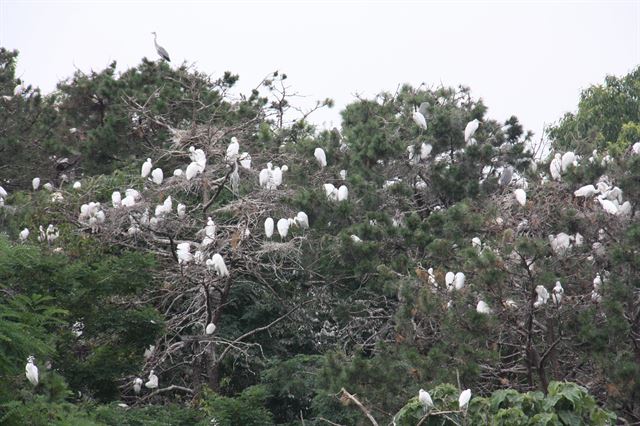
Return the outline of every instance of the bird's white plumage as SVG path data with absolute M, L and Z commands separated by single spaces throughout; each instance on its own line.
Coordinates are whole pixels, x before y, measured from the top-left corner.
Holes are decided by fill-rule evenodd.
M 156 168 L 151 172 L 152 180 L 155 184 L 159 185 L 162 184 L 163 180 L 163 173 L 162 169 L 158 168 Z
M 465 142 L 469 142 L 477 130 L 481 122 L 477 119 L 475 119 L 469 122 L 468 122 L 465 128 L 464 135 Z
M 423 390 L 425 389 L 420 389 L 418 399 L 425 409 L 428 409 L 434 406 L 433 401 L 428 391 Z
M 288 219 L 282 218 L 278 220 L 277 225 L 277 229 L 281 239 L 283 239 L 287 236 L 290 224 Z
M 558 181 L 561 179 L 562 169 L 561 155 L 558 153 L 556 153 L 553 160 L 551 161 L 550 166 L 550 172 L 552 179 Z
M 303 229 L 307 229 L 309 228 L 309 224 L 308 217 L 306 213 L 301 211 L 297 213 L 296 217 L 294 218 L 295 224 Z
M 465 407 L 469 402 L 471 398 L 471 393 L 470 389 L 465 389 L 467 390 L 462 391 L 459 397 L 459 406 L 461 409 Z
M 412 115 L 413 120 L 422 130 L 426 130 L 427 128 L 427 124 L 425 116 L 419 111 L 414 111 Z
M 483 314 L 489 315 L 493 312 L 486 302 L 485 302 L 481 300 L 477 302 L 476 310 L 477 312 Z
M 338 188 L 337 193 L 337 201 L 346 201 L 348 198 L 348 188 L 344 185 L 342 185 Z
M 274 230 L 274 220 L 270 217 L 269 217 L 265 220 L 264 224 L 265 234 L 267 238 L 271 238 L 273 236 Z
M 32 181 L 32 187 L 35 192 L 39 187 L 40 185 L 40 178 L 38 177 L 34 177 Z
M 24 228 L 19 234 L 19 237 L 21 241 L 23 241 L 27 240 L 28 237 L 30 232 L 28 228 Z
M 145 383 L 145 387 L 149 388 L 150 389 L 154 389 L 158 388 L 158 379 L 157 375 L 154 374 L 154 370 L 151 370 L 148 378 L 149 380 Z
M 216 328 L 216 325 L 213 323 L 209 323 L 206 327 L 205 332 L 207 335 L 211 335 L 215 332 Z
M 585 185 L 574 191 L 574 196 L 577 197 L 582 197 L 589 198 L 597 194 L 598 194 L 599 190 L 593 185 Z
M 39 378 L 38 369 L 36 365 L 35 365 L 33 361 L 34 361 L 33 357 L 29 357 L 26 364 L 25 369 L 26 376 L 30 383 L 34 386 L 38 385 Z
M 564 296 L 564 290 L 562 286 L 560 281 L 557 281 L 552 291 L 552 301 L 557 305 L 561 304 Z
M 142 378 L 136 377 L 133 382 L 133 389 L 136 395 L 140 393 L 143 382 Z
M 319 164 L 321 168 L 323 168 L 327 166 L 327 161 L 325 152 L 322 148 L 318 147 L 314 149 L 314 156 L 316 160 Z
M 525 206 L 527 198 L 527 195 L 523 188 L 517 188 L 514 192 L 515 197 L 517 202 L 522 206 Z
M 152 162 L 150 158 L 147 158 L 145 162 L 143 164 L 141 168 L 141 177 L 146 178 L 150 174 L 152 167 Z

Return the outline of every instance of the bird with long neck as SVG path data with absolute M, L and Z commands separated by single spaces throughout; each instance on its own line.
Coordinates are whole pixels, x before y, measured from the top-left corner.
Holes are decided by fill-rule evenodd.
M 168 52 L 161 46 L 157 43 L 157 36 L 156 32 L 152 32 L 151 34 L 153 34 L 154 38 L 154 44 L 157 52 L 160 57 L 168 62 L 171 62 L 170 59 Z

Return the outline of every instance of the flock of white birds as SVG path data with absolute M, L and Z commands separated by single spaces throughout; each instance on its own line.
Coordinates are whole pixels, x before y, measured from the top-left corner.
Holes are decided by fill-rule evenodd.
M 198 234 L 202 235 L 201 243 L 190 241 L 181 242 L 176 245 L 175 254 L 181 267 L 187 267 L 190 263 L 203 264 L 219 277 L 228 277 L 230 273 L 221 254 L 215 252 L 209 259 L 205 254 L 206 248 L 216 240 L 216 225 L 210 216 L 205 227 Z M 629 216 L 632 210 L 630 201 L 623 201 L 622 189 L 610 185 L 608 176 L 604 176 L 594 185 L 587 185 L 575 190 L 574 197 L 587 199 L 596 196 L 597 202 L 607 214 L 619 216 Z M 142 227 L 154 228 L 173 212 L 173 200 L 169 195 L 162 204 L 157 205 L 152 216 L 147 208 L 139 217 L 130 216 L 131 225 L 127 232 L 132 235 L 138 233 Z M 309 228 L 309 220 L 306 212 L 299 212 L 294 218 L 280 218 L 277 222 L 269 216 L 264 221 L 264 234 L 269 240 L 276 229 L 282 241 L 287 237 L 291 225 L 304 229 Z M 233 136 L 226 150 L 225 161 L 234 166 L 230 179 L 233 191 L 237 191 L 238 181 L 238 163 L 245 169 L 251 169 L 251 155 L 247 152 L 239 153 L 240 147 L 238 140 Z M 107 213 L 100 202 L 89 202 L 81 206 L 78 222 L 91 228 L 92 232 L 99 232 L 100 226 L 106 221 Z M 207 158 L 203 150 L 190 147 L 188 155 L 191 161 L 184 170 L 177 169 L 172 173 L 175 178 L 193 179 L 205 171 L 207 164 Z M 561 181 L 564 174 L 572 167 L 580 167 L 580 157 L 571 152 L 556 153 L 548 168 L 552 180 Z M 283 173 L 288 171 L 288 166 L 274 167 L 270 161 L 259 173 L 259 186 L 268 190 L 276 190 L 283 183 Z M 582 245 L 583 238 L 578 234 L 572 236 L 562 233 L 549 236 L 550 246 L 556 255 L 563 256 L 575 245 Z M 556 306 L 562 303 L 564 292 L 561 282 L 557 281 L 550 294 L 544 286 L 538 285 L 535 290 L 538 297 L 533 306 L 537 308 L 547 303 L 550 298 Z M 111 203 L 113 209 L 132 208 L 143 198 L 140 192 L 132 188 L 126 188 L 124 199 L 118 190 L 112 192 Z M 153 168 L 152 158 L 147 158 L 141 168 L 141 176 L 156 185 L 161 185 L 164 180 L 164 173 L 160 167 Z M 347 186 L 343 184 L 337 188 L 330 182 L 322 185 L 328 200 L 338 202 L 348 201 L 349 193 Z M 444 285 L 448 292 L 463 290 L 465 283 L 465 273 L 448 271 L 445 275 Z M 410 164 L 426 160 L 433 150 L 430 144 L 422 143 L 418 154 L 412 145 L 407 148 Z M 59 237 L 59 229 L 50 223 L 45 230 L 40 224 L 38 241 L 52 243 Z M 518 188 L 512 192 L 518 204 L 525 207 L 527 199 L 527 183 L 525 178 L 516 178 Z M 464 131 L 465 142 L 469 145 L 477 143 L 473 137 L 481 124 L 480 120 L 474 119 L 467 124 Z M 422 132 L 427 129 L 426 111 L 428 106 L 425 102 L 411 117 Z M 30 356 L 26 366 L 27 379 L 35 386 L 38 382 L 38 370 Z M 603 281 L 599 273 L 594 279 L 591 299 L 597 303 L 602 300 L 601 291 Z M 516 174 L 511 167 L 503 167 L 501 173 L 499 184 L 506 186 L 511 184 Z M 327 167 L 327 157 L 324 150 L 319 147 L 314 150 L 314 157 L 321 168 Z M 51 202 L 63 201 L 63 195 L 49 182 L 42 186 L 52 193 Z M 152 369 L 144 386 L 155 390 L 158 386 L 158 377 Z M 478 313 L 490 315 L 494 310 L 483 300 L 479 300 L 476 309 Z M 430 394 L 420 389 L 419 400 L 427 409 L 433 406 Z M 471 397 L 471 392 L 468 388 L 460 394 L 460 408 L 466 407 Z M 599 158 L 595 150 L 588 162 L 600 161 L 603 165 L 614 160 L 609 155 Z M 176 215 L 182 219 L 187 213 L 185 204 L 177 203 Z M 136 394 L 141 391 L 143 381 L 138 376 L 132 384 Z M 30 233 L 28 227 L 19 232 L 19 239 L 24 242 L 28 240 Z M 428 271 L 429 282 L 435 287 L 439 287 L 431 267 Z M 481 240 L 477 237 L 472 240 L 472 246 L 479 250 L 484 249 Z M 215 324 L 209 323 L 204 330 L 208 336 L 216 331 Z M 37 191 L 42 180 L 36 176 L 32 182 L 33 191 Z M 0 208 L 8 194 L 0 185 Z M 517 308 L 517 304 L 511 298 L 504 303 L 507 308 Z M 631 147 L 634 154 L 640 154 L 640 141 Z M 75 191 L 83 187 L 79 181 L 71 185 Z M 395 178 L 384 183 L 389 186 L 402 180 Z M 435 161 L 451 161 L 446 155 L 438 157 Z M 352 241 L 358 243 L 363 241 L 356 235 L 351 235 Z M 347 170 L 340 170 L 341 179 L 346 180 Z M 602 245 L 594 242 L 594 249 L 601 249 Z M 542 179 L 543 184 L 548 178 L 543 174 Z M 248 236 L 250 232 L 248 228 L 244 232 Z M 503 222 L 498 217 L 497 224 Z

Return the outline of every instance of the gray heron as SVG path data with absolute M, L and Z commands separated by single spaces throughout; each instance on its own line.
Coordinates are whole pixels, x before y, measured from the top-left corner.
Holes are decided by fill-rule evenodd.
M 156 32 L 154 32 L 150 33 L 154 35 L 154 41 L 155 47 L 157 52 L 160 57 L 168 62 L 171 62 L 170 59 L 169 55 L 166 49 L 165 49 L 157 43 L 157 36 Z

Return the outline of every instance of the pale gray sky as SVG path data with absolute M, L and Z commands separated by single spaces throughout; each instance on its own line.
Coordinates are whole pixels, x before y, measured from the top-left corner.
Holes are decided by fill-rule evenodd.
M 139 63 L 142 57 L 157 58 L 150 32 L 157 31 L 160 44 L 169 51 L 174 65 L 184 61 L 195 64 L 200 71 L 219 77 L 226 69 L 240 75 L 239 89 L 246 91 L 275 69 L 288 73 L 291 88 L 312 100 L 330 97 L 336 101 L 335 109 L 315 114 L 314 121 L 339 123 L 339 112 L 358 93 L 369 97 L 383 90 L 394 91 L 399 84 L 470 85 L 475 97 L 482 97 L 489 108 L 488 116 L 502 121 L 514 114 L 539 137 L 544 123 L 555 121 L 565 112 L 575 110 L 581 88 L 601 82 L 606 74 L 624 75 L 640 63 L 640 1 L 559 2 L 551 1 L 508 2 L 502 1 L 306 1 L 32 1 L 0 0 L 0 45 L 20 51 L 18 74 L 29 83 L 40 86 L 45 92 L 53 90 L 57 81 L 71 75 L 76 67 L 84 71 L 103 69 L 111 60 L 117 60 L 120 71 Z

